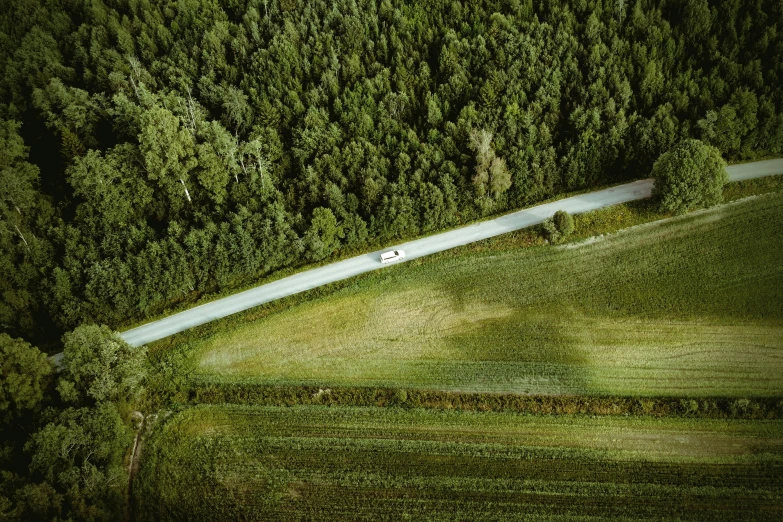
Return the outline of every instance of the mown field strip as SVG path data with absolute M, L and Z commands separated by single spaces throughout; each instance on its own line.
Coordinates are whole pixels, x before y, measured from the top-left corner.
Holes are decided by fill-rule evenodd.
M 193 342 L 192 358 L 198 378 L 223 382 L 329 386 L 394 386 L 426 389 L 511 393 L 568 394 L 773 396 L 783 394 L 783 195 L 778 193 L 752 198 L 686 216 L 639 226 L 589 242 L 519 250 L 505 248 L 452 257 L 446 256 L 368 276 L 341 291 Z
M 370 520 L 483 518 L 513 520 L 595 516 L 598 520 L 646 518 L 692 520 L 774 520 L 783 513 L 783 421 L 743 421 L 570 416 L 545 417 L 498 413 L 477 413 L 389 408 L 340 408 L 306 407 L 285 408 L 201 406 L 179 413 L 159 430 L 149 443 L 135 490 L 142 520 L 215 520 L 241 513 L 244 520 Z

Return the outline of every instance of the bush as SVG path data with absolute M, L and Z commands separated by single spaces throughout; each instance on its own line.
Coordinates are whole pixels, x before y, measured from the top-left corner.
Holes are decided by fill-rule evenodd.
M 570 235 L 574 230 L 574 221 L 571 215 L 567 212 L 563 210 L 558 210 L 553 217 L 554 223 L 557 229 L 560 233 L 562 237 L 566 237 Z
M 572 216 L 567 212 L 563 210 L 559 210 L 550 218 L 546 219 L 543 223 L 543 228 L 548 239 L 552 243 L 558 243 L 574 232 L 574 222 Z
M 696 208 L 712 206 L 722 201 L 722 188 L 729 181 L 725 168 L 726 164 L 716 148 L 694 139 L 689 139 L 683 141 L 672 150 L 661 155 L 655 163 L 652 173 L 654 180 L 653 196 L 660 200 L 661 211 L 682 214 Z

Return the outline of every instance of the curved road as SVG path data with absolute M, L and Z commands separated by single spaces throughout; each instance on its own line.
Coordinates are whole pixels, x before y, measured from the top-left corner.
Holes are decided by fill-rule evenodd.
M 394 249 L 402 249 L 407 253 L 404 262 L 438 252 L 538 224 L 558 210 L 564 210 L 576 214 L 651 196 L 653 182 L 650 178 L 537 206 L 439 234 L 391 246 L 381 251 L 373 252 L 300 273 L 190 309 L 121 333 L 122 337 L 131 345 L 138 346 L 158 340 L 196 326 L 237 313 L 268 302 L 384 267 L 379 258 L 381 252 Z M 731 182 L 783 173 L 783 158 L 731 166 L 727 168 Z

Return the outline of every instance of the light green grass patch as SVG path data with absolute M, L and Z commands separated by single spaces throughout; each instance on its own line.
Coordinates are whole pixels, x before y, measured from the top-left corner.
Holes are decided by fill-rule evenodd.
M 388 386 L 482 392 L 665 395 L 781 395 L 783 384 L 783 195 L 773 194 L 638 227 L 577 246 L 487 250 L 458 257 L 438 256 L 378 272 L 334 294 L 210 337 L 197 344 L 194 361 L 201 379 L 291 384 Z

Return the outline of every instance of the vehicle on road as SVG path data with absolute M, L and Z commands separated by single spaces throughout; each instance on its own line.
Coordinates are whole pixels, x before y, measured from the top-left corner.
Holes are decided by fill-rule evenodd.
M 406 253 L 402 250 L 394 250 L 388 252 L 382 253 L 380 257 L 382 263 L 388 263 L 399 260 L 404 259 Z

